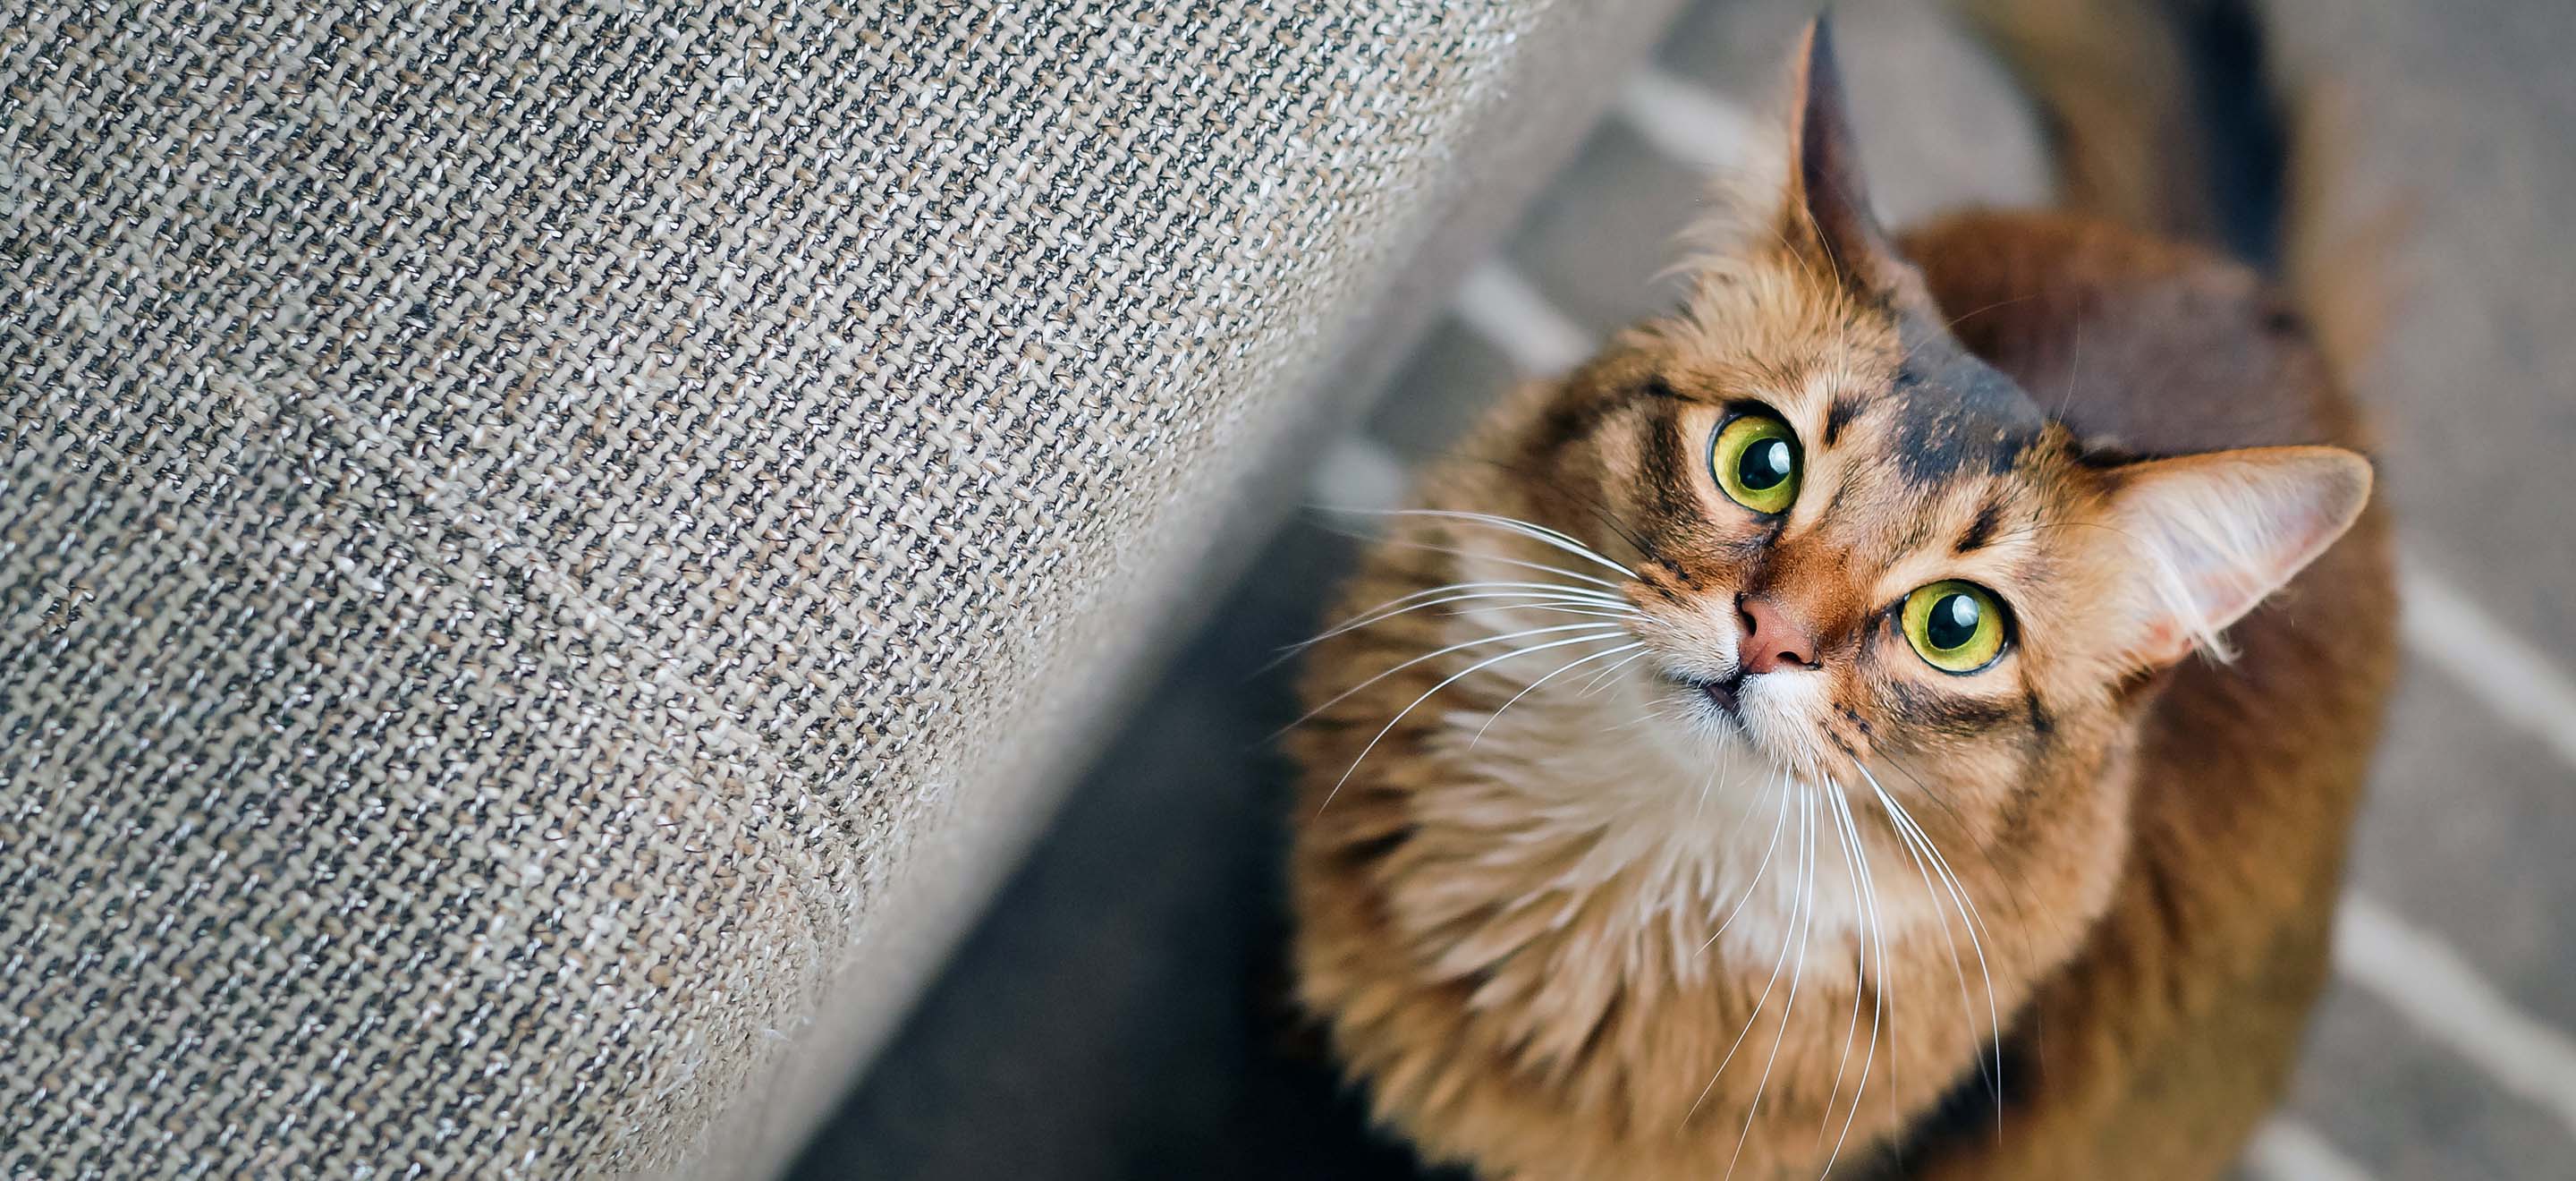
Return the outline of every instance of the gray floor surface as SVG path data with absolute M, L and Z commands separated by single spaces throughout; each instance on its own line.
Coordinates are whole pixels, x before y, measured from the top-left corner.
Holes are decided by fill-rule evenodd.
M 2278 0 L 2285 75 L 2312 90 L 2342 85 L 2347 119 L 2378 132 L 2355 152 L 2352 194 L 2412 211 L 2389 361 L 2362 384 L 2384 428 L 2386 466 L 2420 607 L 2408 617 L 2409 662 L 2356 846 L 2352 885 L 2366 910 L 2458 957 L 2463 972 L 2375 977 L 2365 963 L 2341 972 L 2318 1016 L 2292 1105 L 2247 1166 L 2270 1178 L 2576 1177 L 2576 954 L 2565 935 L 2576 906 L 2576 704 L 2565 671 L 2576 666 L 2576 537 L 2567 458 L 2576 440 L 2576 249 L 2576 140 L 2576 83 L 2561 61 L 2576 45 L 2576 3 L 2493 0 L 2443 7 Z M 1283 674 L 1251 675 L 1271 650 L 1311 633 L 1353 543 L 1309 523 L 1280 536 L 1175 663 L 914 1016 L 798 1166 L 799 1179 L 1415 1176 L 1402 1149 L 1370 1138 L 1351 1103 L 1282 1039 L 1272 993 L 1285 773 L 1264 738 L 1291 715 Z M 2044 200 L 2035 128 L 1990 64 L 1919 0 L 1851 0 L 1839 14 L 1874 181 L 1897 217 L 1965 203 Z M 1705 199 L 1699 175 L 1633 110 L 1604 124 L 1503 250 L 1500 260 L 1576 329 L 1597 334 L 1671 299 L 1654 278 Z M 1517 376 L 1514 357 L 1468 314 L 1434 330 L 1366 425 L 1372 454 L 1433 455 Z M 1683 17 L 1653 65 L 1663 76 L 1738 101 L 1761 99 L 1804 5 L 1710 0 Z

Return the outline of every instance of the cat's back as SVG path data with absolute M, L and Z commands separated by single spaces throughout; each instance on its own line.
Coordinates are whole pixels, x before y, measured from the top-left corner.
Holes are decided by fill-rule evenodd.
M 2042 213 L 1980 213 L 1946 219 L 1910 236 L 1907 245 L 1964 344 L 2015 377 L 2041 406 L 2089 441 L 2108 438 L 2141 455 L 2179 454 L 2260 445 L 2335 444 L 2367 451 L 2358 416 L 2319 354 L 2299 312 L 2248 268 L 2201 248 L 2174 243 L 2095 219 Z
M 2190 661 L 2136 691 L 2160 693 L 2142 734 L 2130 859 L 2114 902 L 2075 962 L 2039 994 L 2036 1028 L 2097 1028 L 2111 1038 L 2046 1040 L 2025 1048 L 2044 1078 L 2094 1080 L 2079 1088 L 2040 1089 L 2007 1113 L 2025 1135 L 1918 1145 L 1923 1175 L 2157 1177 L 2213 1174 L 2280 1089 L 2311 998 L 2321 985 L 2346 839 L 2394 669 L 2396 602 L 2386 515 L 2377 500 L 2349 533 L 2269 601 L 2229 630 L 2234 662 Z M 2369 453 L 2366 426 L 2295 308 L 2249 269 L 2204 250 L 2157 240 L 2108 223 L 2052 214 L 1976 214 L 1937 223 L 1905 243 L 1962 341 L 2084 438 L 2147 456 L 2280 444 L 2335 444 Z M 2197 1128 L 2202 1136 L 2122 1135 L 2086 1121 L 2088 1103 L 2121 1103 L 2137 1129 Z

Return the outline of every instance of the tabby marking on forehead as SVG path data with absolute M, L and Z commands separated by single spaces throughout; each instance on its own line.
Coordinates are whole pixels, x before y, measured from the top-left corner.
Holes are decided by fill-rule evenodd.
M 1968 353 L 1937 326 L 1918 314 L 1899 317 L 1899 337 L 1906 355 L 1894 374 L 1892 396 L 1899 418 L 1892 446 L 1904 474 L 1915 483 L 1929 485 L 1970 471 L 1999 476 L 2016 467 L 2045 424 L 2037 405 L 2011 380 Z

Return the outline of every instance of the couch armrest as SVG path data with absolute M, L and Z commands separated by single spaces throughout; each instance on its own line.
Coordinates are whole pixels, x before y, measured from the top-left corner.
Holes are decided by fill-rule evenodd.
M 298 22 L 218 4 L 48 16 L 0 40 L 0 199 L 11 211 L 0 337 L 0 976 L 0 1145 L 38 1174 L 766 1174 L 780 1165 L 1012 855 L 1259 472 L 1293 466 L 1292 444 L 1392 357 L 1466 259 L 1579 130 L 1666 8 L 1533 0 L 1447 5 L 842 6 L 526 5 L 508 15 L 403 6 Z

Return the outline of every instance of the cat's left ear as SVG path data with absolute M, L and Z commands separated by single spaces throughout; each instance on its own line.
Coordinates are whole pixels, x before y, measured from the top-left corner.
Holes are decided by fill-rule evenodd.
M 2372 467 L 2360 455 L 2335 447 L 2291 446 L 2244 449 L 2135 463 L 2114 469 L 2108 519 L 2103 522 L 2133 557 L 2131 594 L 2112 596 L 2124 606 L 2115 634 L 2126 659 L 2141 669 L 2171 665 L 2197 647 L 2224 660 L 2228 653 L 2218 635 L 2297 574 L 2344 533 L 2362 512 L 2373 483 Z
M 1782 238 L 1828 267 L 1852 292 L 1882 301 L 1930 304 L 1915 273 L 1896 250 L 1874 213 L 1864 179 L 1828 22 L 1821 16 L 1807 25 L 1792 68 L 1788 179 L 1779 228 Z

